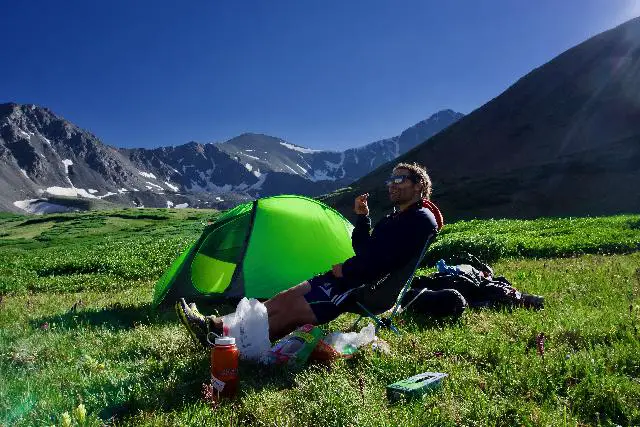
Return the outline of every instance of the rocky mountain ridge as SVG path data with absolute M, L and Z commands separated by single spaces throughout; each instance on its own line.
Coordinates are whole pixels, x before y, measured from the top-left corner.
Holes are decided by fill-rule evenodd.
M 395 137 L 341 152 L 313 150 L 295 145 L 278 138 L 257 134 L 244 134 L 225 142 L 204 144 L 193 142 L 177 146 L 151 149 L 124 149 L 103 144 L 96 136 L 67 121 L 46 108 L 10 103 L 0 105 L 0 210 L 36 212 L 58 210 L 48 199 L 52 196 L 107 201 L 123 206 L 152 207 L 212 207 L 224 209 L 256 197 L 286 193 L 313 195 L 323 194 L 345 185 L 433 135 L 463 115 L 445 109 Z

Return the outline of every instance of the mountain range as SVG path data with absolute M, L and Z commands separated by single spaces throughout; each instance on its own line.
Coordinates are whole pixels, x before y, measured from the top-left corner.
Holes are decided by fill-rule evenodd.
M 434 182 L 433 198 L 449 221 L 478 218 L 606 215 L 640 211 L 640 18 L 635 18 L 613 29 L 594 36 L 528 73 L 499 95 L 465 117 L 450 110 L 441 111 L 397 136 L 341 152 L 316 151 L 270 136 L 248 133 L 219 144 L 190 144 L 152 149 L 121 149 L 102 144 L 98 138 L 45 109 L 32 105 L 0 104 L 0 210 L 47 211 L 52 195 L 72 196 L 78 200 L 106 201 L 124 206 L 181 206 L 226 208 L 250 198 L 283 193 L 323 195 L 322 199 L 345 214 L 351 214 L 354 196 L 368 191 L 374 219 L 391 208 L 384 182 L 397 161 L 419 162 L 427 167 Z
M 210 207 L 224 209 L 257 197 L 287 193 L 314 196 L 327 193 L 350 183 L 428 139 L 464 116 L 451 110 L 443 110 L 407 129 L 399 135 L 343 151 L 324 151 L 305 148 L 272 136 L 247 133 L 221 143 L 205 143 L 190 142 L 182 145 L 150 149 L 134 148 L 118 148 L 104 144 L 93 134 L 73 124 L 46 108 L 30 104 L 0 103 L 0 210 L 36 212 L 62 211 L 79 207 L 78 201 L 133 207 Z

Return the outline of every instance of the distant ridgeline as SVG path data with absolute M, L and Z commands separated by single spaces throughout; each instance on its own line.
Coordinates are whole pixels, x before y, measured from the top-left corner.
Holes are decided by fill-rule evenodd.
M 65 120 L 46 108 L 9 103 L 0 105 L 0 210 L 20 212 L 53 212 L 109 206 L 182 208 L 187 207 L 225 209 L 257 197 L 287 193 L 314 196 L 327 193 L 344 186 L 428 139 L 460 118 L 462 114 L 446 109 L 406 130 L 401 135 L 340 152 L 312 150 L 289 143 L 279 138 L 258 134 L 244 134 L 225 142 L 203 144 L 192 142 L 183 145 L 150 149 L 123 149 L 105 145 L 94 135 Z

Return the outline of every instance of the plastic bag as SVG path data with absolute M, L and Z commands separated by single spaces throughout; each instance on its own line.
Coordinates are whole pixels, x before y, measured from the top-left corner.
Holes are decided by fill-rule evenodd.
M 370 324 L 362 328 L 360 332 L 351 332 L 347 333 L 339 332 L 334 332 L 326 336 L 321 340 L 313 354 L 313 358 L 317 360 L 329 360 L 340 357 L 345 358 L 352 357 L 360 347 L 364 346 L 374 341 L 376 337 L 374 324 Z
M 307 360 L 318 343 L 323 333 L 321 329 L 312 325 L 308 324 L 298 328 L 277 342 L 271 349 L 269 354 L 271 363 L 287 363 L 296 367 L 301 367 Z
M 269 332 L 267 310 L 264 304 L 255 299 L 251 299 L 243 298 L 238 304 L 235 312 L 222 317 L 224 335 L 231 336 L 236 339 L 236 345 L 239 351 L 240 358 L 246 360 L 258 361 L 265 363 L 268 361 L 268 352 L 271 347 L 271 343 L 269 339 Z

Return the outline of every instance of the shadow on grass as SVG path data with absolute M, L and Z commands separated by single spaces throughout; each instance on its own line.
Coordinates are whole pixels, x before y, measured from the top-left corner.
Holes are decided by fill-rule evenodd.
M 61 315 L 49 316 L 41 317 L 30 322 L 33 327 L 40 328 L 54 323 L 58 326 L 72 329 L 89 326 L 93 326 L 102 327 L 106 326 L 118 329 L 128 329 L 133 328 L 141 324 L 163 324 L 174 323 L 177 321 L 174 311 L 159 311 L 152 307 L 151 303 L 135 306 L 125 306 L 119 303 L 112 304 L 101 309 L 83 309 L 81 303 L 77 303 L 72 306 L 70 310 Z
M 203 350 L 203 356 L 178 374 L 181 379 L 167 388 L 164 379 L 170 378 L 176 374 L 170 364 L 160 371 L 149 372 L 142 378 L 138 377 L 126 384 L 120 384 L 112 390 L 107 390 L 107 394 L 115 396 L 122 389 L 137 389 L 139 385 L 144 385 L 144 393 L 140 395 L 133 395 L 124 401 L 111 404 L 100 411 L 99 417 L 108 422 L 124 422 L 142 412 L 159 412 L 168 413 L 199 402 L 206 404 L 203 393 L 203 384 L 209 384 L 210 367 L 208 353 Z M 254 393 L 264 389 L 279 390 L 294 387 L 296 373 L 285 366 L 265 366 L 253 363 L 240 362 L 240 382 L 238 398 L 233 400 L 222 400 L 221 405 L 236 405 L 244 395 Z
M 454 315 L 444 316 L 435 316 L 415 310 L 407 310 L 406 312 L 394 319 L 394 323 L 399 329 L 401 334 L 405 332 L 409 334 L 407 327 L 408 325 L 416 326 L 422 329 L 439 328 L 456 325 L 460 325 L 463 312 Z M 470 310 L 467 307 L 465 311 Z
M 143 395 L 136 395 L 137 392 L 123 401 L 112 403 L 101 410 L 98 415 L 102 419 L 108 422 L 119 422 L 136 415 L 139 411 L 151 412 L 156 411 L 169 412 L 197 401 L 202 395 L 202 385 L 208 378 L 209 363 L 207 358 L 203 357 L 196 363 L 189 365 L 180 375 L 181 380 L 170 387 L 163 387 L 165 379 L 175 374 L 170 366 L 166 366 L 163 370 L 150 372 L 142 377 L 138 377 L 118 386 L 111 386 L 112 390 L 105 390 L 107 395 L 116 396 L 121 389 L 136 389 L 140 385 L 144 385 L 144 391 L 140 391 Z

